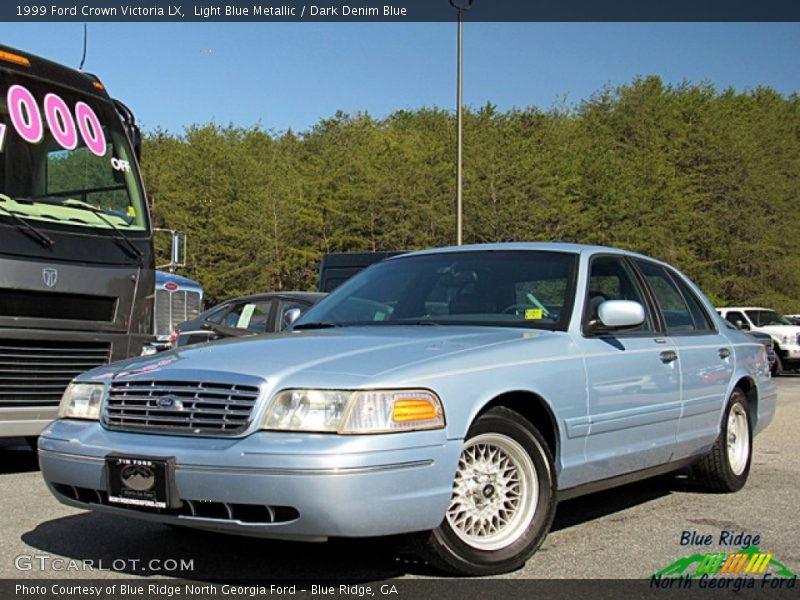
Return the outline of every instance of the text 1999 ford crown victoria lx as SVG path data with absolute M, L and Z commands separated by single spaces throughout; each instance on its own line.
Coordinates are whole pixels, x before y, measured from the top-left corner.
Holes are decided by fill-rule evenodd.
M 520 567 L 540 546 L 552 523 L 557 500 L 693 464 L 696 477 L 711 490 L 732 492 L 742 488 L 750 471 L 753 435 L 769 425 L 777 397 L 762 344 L 726 327 L 697 287 L 671 267 L 638 254 L 606 248 L 566 244 L 514 243 L 429 250 L 391 258 L 357 275 L 304 315 L 290 333 L 214 343 L 94 369 L 77 378 L 64 394 L 58 419 L 43 431 L 39 444 L 41 470 L 51 491 L 64 504 L 166 523 L 255 536 L 312 540 L 407 533 L 416 549 L 437 567 L 460 574 L 492 574 Z

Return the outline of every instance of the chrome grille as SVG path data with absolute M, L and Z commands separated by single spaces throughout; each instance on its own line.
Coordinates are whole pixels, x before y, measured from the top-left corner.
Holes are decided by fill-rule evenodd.
M 75 376 L 97 366 L 109 363 L 109 343 L 40 341 L 30 340 L 9 340 L 1 339 L 0 344 L 0 406 L 11 407 L 57 406 L 66 387 Z
M 103 416 L 104 424 L 109 428 L 127 430 L 156 430 L 179 434 L 200 435 L 204 434 L 231 435 L 242 432 L 248 425 L 260 391 L 259 386 L 226 383 L 171 381 L 127 381 L 112 383 Z
M 169 291 L 162 289 L 156 290 L 155 307 L 155 321 L 156 329 L 155 334 L 158 336 L 167 336 L 172 332 L 171 321 L 171 295 Z
M 199 292 L 186 292 L 186 298 L 185 302 L 186 306 L 186 320 L 190 320 L 195 318 L 201 313 L 201 297 Z
M 175 327 L 179 324 L 197 317 L 201 311 L 201 296 L 199 292 L 179 290 L 174 292 L 164 289 L 156 289 L 155 312 L 156 336 L 167 336 L 171 334 Z

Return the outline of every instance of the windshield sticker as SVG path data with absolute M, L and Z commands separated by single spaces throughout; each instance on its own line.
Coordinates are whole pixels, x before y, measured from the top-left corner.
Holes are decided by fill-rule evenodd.
M 60 96 L 50 93 L 45 96 L 44 103 L 46 121 L 53 136 L 59 145 L 66 150 L 72 150 L 77 147 L 78 139 L 76 125 L 65 101 Z
M 39 143 L 43 137 L 43 128 L 40 110 L 33 96 L 28 89 L 20 85 L 14 85 L 9 88 L 7 95 L 7 101 L 10 118 L 15 129 L 20 136 L 29 143 Z
M 129 172 L 131 170 L 129 161 L 121 159 L 114 157 L 112 157 L 110 162 L 113 169 L 117 171 L 125 172 Z
M 524 316 L 526 320 L 541 320 L 543 317 L 543 310 L 539 308 L 532 308 L 525 310 Z
M 48 93 L 44 99 L 45 119 L 55 141 L 66 150 L 74 150 L 78 144 L 78 131 L 88 149 L 97 156 L 104 157 L 107 151 L 107 144 L 101 123 L 93 109 L 87 104 L 80 101 L 75 104 L 74 118 L 66 102 L 58 94 Z M 10 119 L 14 129 L 23 140 L 32 144 L 40 143 L 44 136 L 44 123 L 40 109 L 32 93 L 22 85 L 13 85 L 7 91 L 7 102 Z M 0 151 L 2 151 L 5 126 L 0 131 Z

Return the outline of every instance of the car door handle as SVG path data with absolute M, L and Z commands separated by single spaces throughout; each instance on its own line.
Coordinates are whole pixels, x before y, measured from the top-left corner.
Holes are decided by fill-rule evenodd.
M 671 350 L 661 352 L 659 356 L 662 363 L 668 364 L 677 360 L 678 356 L 676 352 Z
M 721 348 L 723 349 L 719 349 L 719 355 L 721 359 L 725 359 L 729 358 L 731 354 L 730 350 L 726 348 Z

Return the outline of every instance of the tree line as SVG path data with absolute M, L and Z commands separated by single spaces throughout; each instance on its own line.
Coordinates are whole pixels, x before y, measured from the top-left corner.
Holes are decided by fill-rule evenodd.
M 760 304 L 800 313 L 800 97 L 762 87 L 744 92 L 717 90 L 710 84 L 665 85 L 658 77 L 645 77 L 614 89 L 605 89 L 575 106 L 499 110 L 491 104 L 464 113 L 464 242 L 559 240 L 623 247 L 666 260 L 689 274 L 717 304 Z M 190 265 L 185 274 L 203 283 L 210 303 L 239 294 L 282 289 L 314 289 L 321 255 L 330 252 L 416 249 L 454 244 L 456 115 L 438 108 L 398 111 L 382 119 L 339 112 L 301 133 L 209 124 L 187 127 L 181 135 L 155 130 L 144 136 L 143 167 L 155 225 L 185 230 L 190 236 Z

